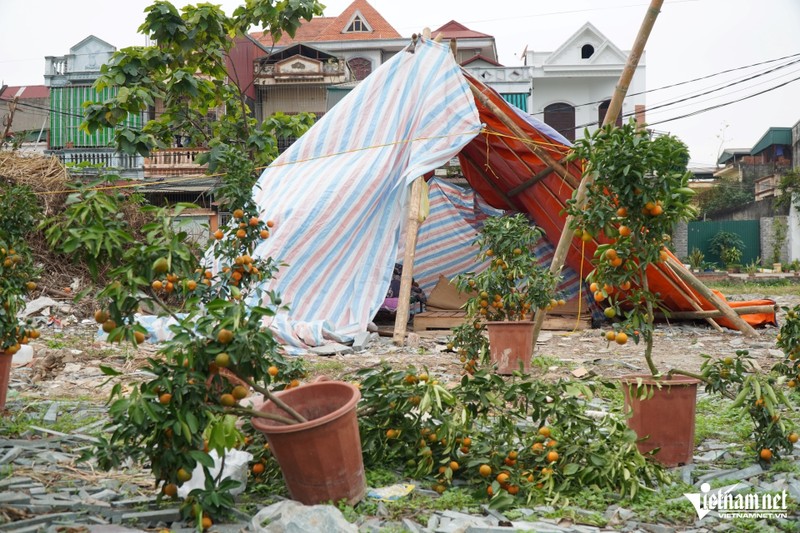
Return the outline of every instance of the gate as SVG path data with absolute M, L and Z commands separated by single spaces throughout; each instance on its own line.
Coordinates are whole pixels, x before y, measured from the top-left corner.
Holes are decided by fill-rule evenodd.
M 723 263 L 717 254 L 711 251 L 710 241 L 720 230 L 736 234 L 741 238 L 744 243 L 741 264 L 745 265 L 754 261 L 761 256 L 760 243 L 760 222 L 756 220 L 748 220 L 744 221 L 722 221 L 688 222 L 688 254 L 695 248 L 699 249 L 705 256 L 705 261 L 716 262 L 719 267 L 724 267 Z

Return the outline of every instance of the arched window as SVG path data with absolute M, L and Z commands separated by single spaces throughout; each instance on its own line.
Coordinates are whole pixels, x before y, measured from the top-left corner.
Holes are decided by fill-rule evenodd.
M 598 126 L 602 125 L 610 105 L 611 100 L 606 100 L 599 105 L 598 112 Z M 622 127 L 622 114 L 620 110 L 615 123 L 617 127 Z
M 581 51 L 581 58 L 583 59 L 587 59 L 591 57 L 594 53 L 595 51 L 594 47 L 590 44 L 586 44 L 582 46 Z
M 366 78 L 372 72 L 372 63 L 369 59 L 359 57 L 348 60 L 348 65 L 356 81 L 360 81 Z
M 544 109 L 544 122 L 557 131 L 566 138 L 571 141 L 575 141 L 575 108 L 569 104 L 561 102 L 548 105 Z

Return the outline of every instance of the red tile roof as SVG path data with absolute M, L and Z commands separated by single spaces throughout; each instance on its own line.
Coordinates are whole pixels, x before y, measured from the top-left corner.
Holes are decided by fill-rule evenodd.
M 49 97 L 49 87 L 42 85 L 30 85 L 26 86 L 8 86 L 3 93 L 3 99 L 13 99 L 16 95 L 21 99 L 44 99 Z
M 365 0 L 354 0 L 338 17 L 317 17 L 300 25 L 293 39 L 285 33 L 275 45 L 282 47 L 301 42 L 307 42 L 358 40 L 397 39 L 403 37 Z M 373 31 L 365 32 L 343 33 L 356 11 L 360 12 L 363 18 Z M 261 32 L 250 34 L 266 47 L 274 46 L 270 33 Z
M 471 63 L 477 61 L 483 61 L 495 66 L 502 67 L 503 65 L 496 61 L 492 59 L 481 54 L 477 54 L 472 57 L 462 62 L 460 66 L 466 66 Z
M 477 38 L 492 38 L 491 35 L 486 34 L 471 30 L 462 24 L 454 20 L 452 20 L 431 33 L 431 37 L 435 38 L 441 32 L 444 39 L 454 39 Z

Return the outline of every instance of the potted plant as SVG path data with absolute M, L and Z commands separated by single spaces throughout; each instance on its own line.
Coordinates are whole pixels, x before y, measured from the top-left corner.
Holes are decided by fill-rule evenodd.
M 688 261 L 693 271 L 698 272 L 700 271 L 703 265 L 705 256 L 702 251 L 697 248 L 693 248 L 692 252 L 688 255 Z
M 741 270 L 741 266 L 740 262 L 742 257 L 742 252 L 739 248 L 731 246 L 733 247 L 726 247 L 722 248 L 720 256 L 728 272 L 735 273 L 739 272 Z
M 94 315 L 111 342 L 128 341 L 139 345 L 149 332 L 136 321 L 139 308 L 147 308 L 173 320 L 172 336 L 144 368 L 151 377 L 123 389 L 120 383 L 112 389 L 109 412 L 111 436 L 102 438 L 88 456 L 94 457 L 102 468 L 116 467 L 129 458 L 149 463 L 162 497 L 172 498 L 201 470 L 204 481 L 194 486 L 180 506 L 185 517 L 207 526 L 234 507 L 231 492 L 239 483 L 211 473 L 217 462 L 224 464 L 227 453 L 253 439 L 234 424 L 239 417 L 256 420 L 254 424 L 266 432 L 271 451 L 281 465 L 292 496 L 305 503 L 345 499 L 354 504 L 365 494 L 365 480 L 354 408 L 360 394 L 353 385 L 332 383 L 300 385 L 305 372 L 301 358 L 284 357 L 268 325 L 273 315 L 284 307 L 279 295 L 261 288 L 277 271 L 279 263 L 271 257 L 253 258 L 254 248 L 276 229 L 275 224 L 264 217 L 249 195 L 257 175 L 252 161 L 234 147 L 217 147 L 227 172 L 216 197 L 221 207 L 233 213 L 231 223 L 213 233 L 208 253 L 201 259 L 196 254 L 176 218 L 185 205 L 166 208 L 143 207 L 151 221 L 142 228 L 139 240 L 128 234 L 125 240 L 128 244 L 119 261 L 108 273 L 111 282 L 97 294 L 102 306 Z M 242 402 L 254 390 L 264 396 L 265 403 L 257 410 Z M 300 434 L 287 455 L 279 441 L 292 432 Z M 293 482 L 298 478 L 293 461 L 300 461 L 299 485 Z M 340 469 L 344 457 L 350 457 L 346 473 Z M 77 195 L 71 200 L 75 206 L 86 199 Z M 120 375 L 111 368 L 102 367 L 108 375 Z M 260 419 L 275 423 L 261 428 Z M 301 469 L 314 467 L 313 476 Z
M 8 389 L 12 358 L 28 340 L 39 338 L 39 332 L 31 326 L 30 322 L 18 319 L 18 314 L 25 309 L 24 295 L 36 288 L 35 279 L 39 272 L 34 266 L 31 252 L 26 241 L 27 235 L 35 228 L 39 213 L 39 208 L 34 195 L 28 186 L 4 184 L 0 188 L 0 412 L 4 411 Z
M 772 223 L 772 254 L 773 272 L 780 273 L 782 269 L 781 260 L 781 252 L 787 236 L 788 228 L 788 224 L 782 219 L 775 217 Z
M 654 334 L 654 314 L 660 303 L 660 295 L 649 288 L 647 272 L 671 255 L 665 246 L 675 224 L 694 217 L 694 209 L 689 203 L 695 192 L 686 186 L 690 175 L 685 169 L 689 151 L 679 139 L 669 135 L 652 138 L 650 133 L 631 122 L 620 128 L 607 126 L 576 142 L 571 158 L 586 160 L 585 175 L 592 174 L 595 180 L 588 186 L 585 206 L 570 200 L 567 211 L 572 215 L 576 232 L 582 235 L 588 232 L 600 242 L 593 258 L 594 269 L 589 275 L 595 300 L 607 306 L 606 316 L 615 321 L 605 337 L 608 341 L 623 345 L 631 341 L 644 344 L 644 359 L 651 374 L 628 376 L 622 379 L 627 407 L 633 412 L 627 423 L 642 439 L 639 446 L 643 453 L 658 448 L 657 460 L 668 465 L 690 462 L 694 445 L 694 409 L 697 380 L 683 376 L 663 375 L 653 362 Z
M 742 257 L 742 252 L 745 246 L 740 236 L 734 233 L 726 231 L 718 231 L 709 242 L 710 248 L 719 258 L 729 272 L 738 271 L 741 265 L 739 264 Z
M 470 272 L 457 277 L 457 286 L 461 292 L 471 291 L 474 295 L 467 301 L 466 308 L 469 326 L 477 333 L 486 327 L 489 338 L 489 350 L 492 362 L 497 365 L 497 373 L 508 374 L 521 369 L 527 374 L 530 370 L 530 361 L 533 350 L 533 323 L 530 319 L 537 308 L 542 308 L 558 303 L 554 298 L 557 278 L 537 263 L 533 250 L 542 233 L 521 213 L 512 216 L 492 217 L 486 220 L 476 242 L 479 249 L 478 260 L 486 263 L 486 268 L 478 273 Z M 475 342 L 463 344 L 476 346 Z
M 745 267 L 745 271 L 748 275 L 748 277 L 755 277 L 755 274 L 759 271 L 760 257 L 748 263 Z

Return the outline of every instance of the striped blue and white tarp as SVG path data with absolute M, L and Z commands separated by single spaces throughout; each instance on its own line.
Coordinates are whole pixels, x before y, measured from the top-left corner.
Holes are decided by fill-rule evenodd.
M 413 277 L 428 295 L 435 286 L 441 274 L 449 279 L 466 272 L 479 272 L 488 267 L 488 262 L 476 263 L 478 250 L 474 243 L 486 217 L 504 214 L 502 210 L 493 208 L 471 189 L 465 189 L 435 178 L 428 182 L 429 192 L 430 214 L 419 230 L 413 272 Z M 575 271 L 565 265 L 562 271 L 562 278 L 557 289 L 560 297 L 570 299 L 579 293 L 579 277 Z M 539 264 L 549 269 L 554 253 L 554 246 L 543 236 L 533 250 Z
M 271 256 L 288 264 L 267 287 L 278 292 L 292 309 L 287 313 L 280 313 L 271 325 L 286 346 L 318 345 L 363 331 L 381 304 L 390 281 L 409 195 L 409 185 L 414 179 L 438 167 L 457 154 L 481 129 L 479 117 L 468 86 L 447 46 L 421 38 L 414 49 L 400 52 L 371 74 L 263 172 L 253 192 L 262 217 L 276 221 L 271 236 L 256 248 L 255 256 Z

